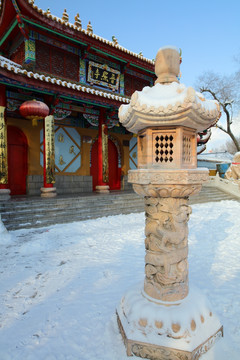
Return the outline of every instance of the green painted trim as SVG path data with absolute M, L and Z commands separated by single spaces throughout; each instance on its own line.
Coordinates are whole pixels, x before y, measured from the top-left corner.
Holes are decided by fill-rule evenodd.
M 3 37 L 0 42 L 0 46 L 3 44 L 6 39 L 10 34 L 17 24 L 17 20 L 15 18 L 15 20 L 10 27 Z
M 78 44 L 85 45 L 83 46 L 88 46 L 89 44 L 81 42 L 81 41 L 74 39 L 66 35 L 60 33 L 56 31 L 45 27 L 41 25 L 37 24 L 32 21 L 31 21 L 28 19 L 24 18 L 24 19 L 26 22 L 31 24 L 35 26 L 55 34 L 59 36 L 67 39 Z M 124 60 L 109 54 L 97 49 L 93 47 L 91 48 L 98 52 L 116 59 L 125 63 L 127 63 L 128 62 Z
M 0 80 L 0 84 L 3 84 L 9 87 L 21 88 L 22 89 L 31 91 L 40 93 L 39 90 L 36 90 L 31 88 L 27 88 L 21 85 L 10 84 L 9 82 L 5 82 L 2 80 Z M 42 91 L 41 92 L 41 93 L 49 95 L 53 95 L 53 93 L 52 92 Z
M 105 55 L 118 60 L 127 64 L 128 63 L 127 61 L 122 59 L 110 54 L 103 51 L 95 48 L 93 46 L 92 49 L 93 49 L 97 52 L 101 53 Z
M 20 85 L 10 84 L 7 82 L 2 81 L 4 80 L 0 80 L 0 84 L 3 84 L 8 86 L 9 87 L 20 88 L 22 89 L 31 91 L 36 92 L 40 95 L 43 94 L 52 95 L 55 93 L 42 90 L 44 91 L 35 90 L 37 89 L 27 88 L 25 87 Z M 100 107 L 107 108 L 109 108 L 113 105 L 105 105 L 99 104 L 89 101 L 73 98 L 75 97 L 65 96 L 60 96 L 60 98 L 62 98 L 78 102 L 82 103 L 89 104 Z
M 47 28 L 32 21 L 26 18 L 24 18 L 25 21 L 35 26 L 55 34 L 59 36 L 67 39 L 78 44 L 85 45 L 83 46 L 88 46 L 89 44 L 84 43 L 78 40 L 76 40 L 66 35 L 60 33 L 54 30 Z M 124 63 L 128 63 L 129 62 L 120 58 L 105 52 L 94 47 L 92 47 L 96 52 L 101 53 L 104 55 L 108 56 Z M 129 64 L 132 65 L 132 66 L 140 69 L 146 72 L 153 74 L 155 74 L 153 71 L 145 69 L 145 68 L 139 66 L 132 63 Z
M 29 20 L 30 19 L 24 18 L 24 21 L 35 26 L 55 34 L 59 36 L 67 39 L 78 44 L 80 44 L 86 46 L 88 45 L 82 42 L 69 37 L 69 36 L 62 34 L 56 31 L 45 27 L 41 25 Z
M 113 105 L 107 105 L 109 106 L 105 105 L 99 104 L 89 101 L 78 99 L 67 96 L 60 96 L 60 98 L 62 98 L 76 101 L 82 103 L 89 104 L 100 107 L 107 108 L 109 108 Z
M 148 70 L 140 66 L 136 65 L 132 63 L 129 64 L 132 66 L 138 68 L 145 71 L 146 72 L 150 73 L 151 74 L 155 74 L 155 72 L 150 70 Z

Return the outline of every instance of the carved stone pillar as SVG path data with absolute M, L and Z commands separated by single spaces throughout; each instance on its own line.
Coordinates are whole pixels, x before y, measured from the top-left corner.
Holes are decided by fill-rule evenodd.
M 188 229 L 187 222 L 191 213 L 191 209 L 186 198 L 176 198 L 172 197 L 168 198 L 152 197 L 145 197 L 146 224 L 145 231 L 146 238 L 145 241 L 146 254 L 145 261 L 145 276 L 144 289 L 145 293 L 153 298 L 164 301 L 177 301 L 185 298 L 188 294 L 188 241 L 187 243 Z
M 215 340 L 223 335 L 222 326 L 207 300 L 201 291 L 188 286 L 188 221 L 192 210 L 188 203 L 188 198 L 201 190 L 202 183 L 208 180 L 208 169 L 197 169 L 196 146 L 196 136 L 198 131 L 208 127 L 215 122 L 219 115 L 219 105 L 215 102 L 205 101 L 192 89 L 178 84 L 177 77 L 179 69 L 179 55 L 176 49 L 159 49 L 156 61 L 156 72 L 158 79 L 155 86 L 133 94 L 129 105 L 121 106 L 119 112 L 120 120 L 128 130 L 138 134 L 138 170 L 129 170 L 128 181 L 133 184 L 133 190 L 145 199 L 145 246 L 146 250 L 145 263 L 145 276 L 144 285 L 129 290 L 123 297 L 117 311 L 117 318 L 120 331 L 124 340 L 128 356 L 133 355 L 154 360 L 196 360 L 214 344 Z
M 149 296 L 155 299 L 163 301 L 178 301 L 184 299 L 188 294 L 188 222 L 191 212 L 191 208 L 188 204 L 188 196 L 197 194 L 201 190 L 202 182 L 208 180 L 208 171 L 204 169 L 185 170 L 177 171 L 172 170 L 164 171 L 149 171 L 143 170 L 131 170 L 129 173 L 129 182 L 133 183 L 133 188 L 135 192 L 144 197 L 145 201 L 145 212 L 146 216 L 145 233 L 146 237 L 145 242 L 146 253 L 145 262 L 145 273 L 144 292 Z

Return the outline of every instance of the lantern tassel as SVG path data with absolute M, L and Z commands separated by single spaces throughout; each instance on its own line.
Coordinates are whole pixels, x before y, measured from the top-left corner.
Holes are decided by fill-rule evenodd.
M 34 117 L 32 120 L 32 126 L 35 127 L 38 125 L 38 117 Z

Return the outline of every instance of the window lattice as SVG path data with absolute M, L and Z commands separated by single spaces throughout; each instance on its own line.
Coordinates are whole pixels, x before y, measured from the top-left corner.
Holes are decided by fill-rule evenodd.
M 155 145 L 154 143 L 155 151 L 155 162 L 158 163 L 163 163 L 172 162 L 173 160 L 173 148 L 174 144 L 173 143 L 173 139 L 174 139 L 172 135 L 157 135 L 155 138 Z
M 192 151 L 191 146 L 191 138 L 188 136 L 184 136 L 183 139 L 183 162 L 187 163 L 191 163 L 191 155 Z

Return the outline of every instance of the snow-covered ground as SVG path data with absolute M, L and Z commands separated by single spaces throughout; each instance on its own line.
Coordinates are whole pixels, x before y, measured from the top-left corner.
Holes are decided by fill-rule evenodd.
M 121 298 L 129 287 L 143 280 L 144 276 L 144 213 L 138 214 L 123 215 L 47 227 L 39 229 L 22 230 L 10 232 L 10 238 L 0 233 L 0 360 L 127 360 L 124 346 L 116 324 L 115 310 Z M 189 252 L 190 286 L 196 285 L 207 295 L 224 326 L 224 339 L 219 341 L 201 360 L 239 360 L 240 354 L 240 227 L 240 203 L 233 201 L 221 201 L 223 202 L 194 205 L 189 224 Z

